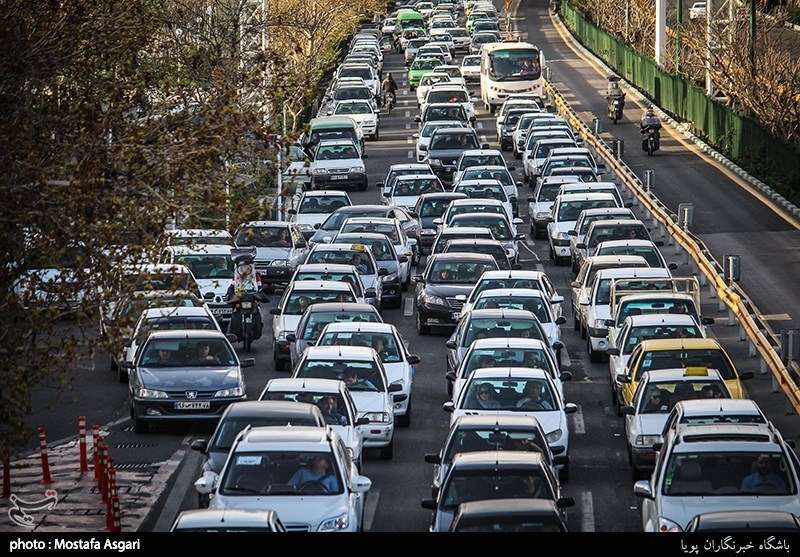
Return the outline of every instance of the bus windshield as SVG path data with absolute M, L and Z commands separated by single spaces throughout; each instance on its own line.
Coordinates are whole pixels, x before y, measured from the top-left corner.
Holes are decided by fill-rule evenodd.
M 501 80 L 532 80 L 539 79 L 541 72 L 538 53 L 537 49 L 509 49 L 507 50 L 497 50 L 489 54 L 489 76 L 494 79 Z

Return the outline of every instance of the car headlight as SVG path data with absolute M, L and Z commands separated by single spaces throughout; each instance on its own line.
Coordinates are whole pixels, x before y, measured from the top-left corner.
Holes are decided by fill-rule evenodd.
M 442 297 L 431 295 L 424 295 L 423 300 L 425 303 L 437 305 L 447 305 L 445 301 Z
M 421 235 L 428 235 L 432 236 L 436 234 L 436 230 L 434 229 L 424 229 L 421 231 Z
M 541 212 L 536 212 L 535 217 L 538 220 L 544 220 L 550 218 L 551 214 L 551 212 L 547 211 L 548 212 L 543 211 Z
M 143 388 L 138 389 L 138 396 L 141 398 L 162 399 L 169 398 L 166 392 L 158 390 Z
M 564 232 L 560 232 L 559 234 L 559 238 L 563 240 L 568 240 L 570 239 L 570 235 L 568 233 Z
M 329 173 L 328 169 L 324 168 L 314 168 L 313 171 L 314 174 L 327 174 Z
M 606 320 L 604 319 L 595 319 L 593 322 L 593 327 L 596 329 L 603 329 L 607 328 L 606 323 L 605 325 Z
M 652 445 L 661 441 L 661 435 L 640 435 L 635 437 L 635 445 L 640 446 L 647 447 L 651 447 Z
M 365 167 L 363 166 L 355 166 L 350 168 L 350 172 L 355 173 L 362 173 L 365 171 Z
M 554 443 L 560 439 L 562 437 L 563 433 L 561 429 L 557 429 L 552 432 L 546 435 L 546 440 L 549 444 Z
M 240 386 L 233 388 L 225 389 L 217 391 L 214 396 L 215 398 L 238 397 L 242 396 L 244 393 L 244 388 Z
M 289 267 L 291 264 L 289 260 L 283 259 L 276 259 L 271 261 L 270 266 L 285 267 Z
M 391 273 L 387 275 L 385 275 L 383 280 L 387 282 L 391 282 L 397 280 L 399 274 L 395 273 Z
M 369 412 L 364 414 L 369 420 L 370 422 L 375 423 L 389 423 L 389 414 L 384 412 Z
M 443 165 L 442 164 L 442 160 L 440 159 L 429 159 L 429 161 L 428 161 L 430 165 L 439 166 Z
M 337 517 L 327 519 L 322 521 L 318 529 L 319 532 L 327 531 L 327 532 L 344 530 L 348 528 L 349 522 L 349 514 L 344 514 Z
M 299 226 L 300 230 L 305 231 L 311 231 L 315 230 L 312 224 L 300 224 Z
M 282 330 L 278 332 L 277 339 L 279 340 L 285 340 L 287 335 L 287 331 Z
M 676 523 L 670 520 L 663 517 L 659 517 L 658 532 L 683 532 L 682 528 Z

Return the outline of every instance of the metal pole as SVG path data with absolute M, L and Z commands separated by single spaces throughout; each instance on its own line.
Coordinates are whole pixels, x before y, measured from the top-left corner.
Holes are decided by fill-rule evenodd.
M 630 43 L 630 0 L 626 0 L 625 13 L 625 39 L 626 43 Z
M 677 0 L 676 25 L 676 46 L 675 69 L 676 73 L 680 73 L 681 47 L 681 32 L 683 17 L 683 0 Z
M 750 35 L 749 56 L 751 75 L 755 75 L 755 49 L 756 27 L 756 4 L 755 0 L 750 0 Z
M 706 12 L 706 93 L 709 97 L 713 96 L 714 91 L 711 73 L 712 58 L 711 54 L 712 38 L 712 22 L 714 15 L 713 0 L 706 0 L 707 9 Z
M 664 67 L 666 44 L 666 0 L 656 0 L 655 5 L 656 10 L 655 49 L 655 58 L 656 62 L 660 67 Z

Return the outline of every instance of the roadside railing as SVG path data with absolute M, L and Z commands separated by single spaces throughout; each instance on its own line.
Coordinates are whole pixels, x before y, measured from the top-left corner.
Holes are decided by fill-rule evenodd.
M 728 325 L 740 324 L 740 341 L 749 340 L 749 357 L 761 357 L 761 374 L 771 372 L 775 383 L 783 392 L 796 413 L 800 413 L 800 369 L 795 362 L 789 365 L 782 360 L 780 338 L 738 284 L 725 279 L 723 267 L 717 262 L 703 242 L 689 231 L 688 227 L 679 223 L 679 216 L 669 210 L 625 163 L 621 157 L 617 157 L 608 144 L 587 125 L 569 105 L 554 85 L 546 80 L 545 87 L 556 109 L 569 121 L 571 125 L 606 163 L 621 184 L 628 188 L 634 199 L 647 213 L 654 226 L 658 226 L 661 236 L 669 236 L 669 245 L 675 245 L 677 254 L 683 251 L 685 264 L 691 257 L 699 272 L 701 285 L 709 287 L 710 297 L 719 299 L 721 311 L 728 308 Z

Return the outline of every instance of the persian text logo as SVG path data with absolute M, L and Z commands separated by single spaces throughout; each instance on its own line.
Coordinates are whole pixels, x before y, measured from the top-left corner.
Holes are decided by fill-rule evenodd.
M 10 497 L 11 507 L 8 511 L 9 517 L 13 523 L 23 527 L 33 529 L 35 526 L 35 518 L 26 511 L 38 511 L 55 508 L 58 503 L 56 490 L 49 490 L 45 492 L 45 497 L 42 499 L 31 501 L 24 500 L 13 494 Z

